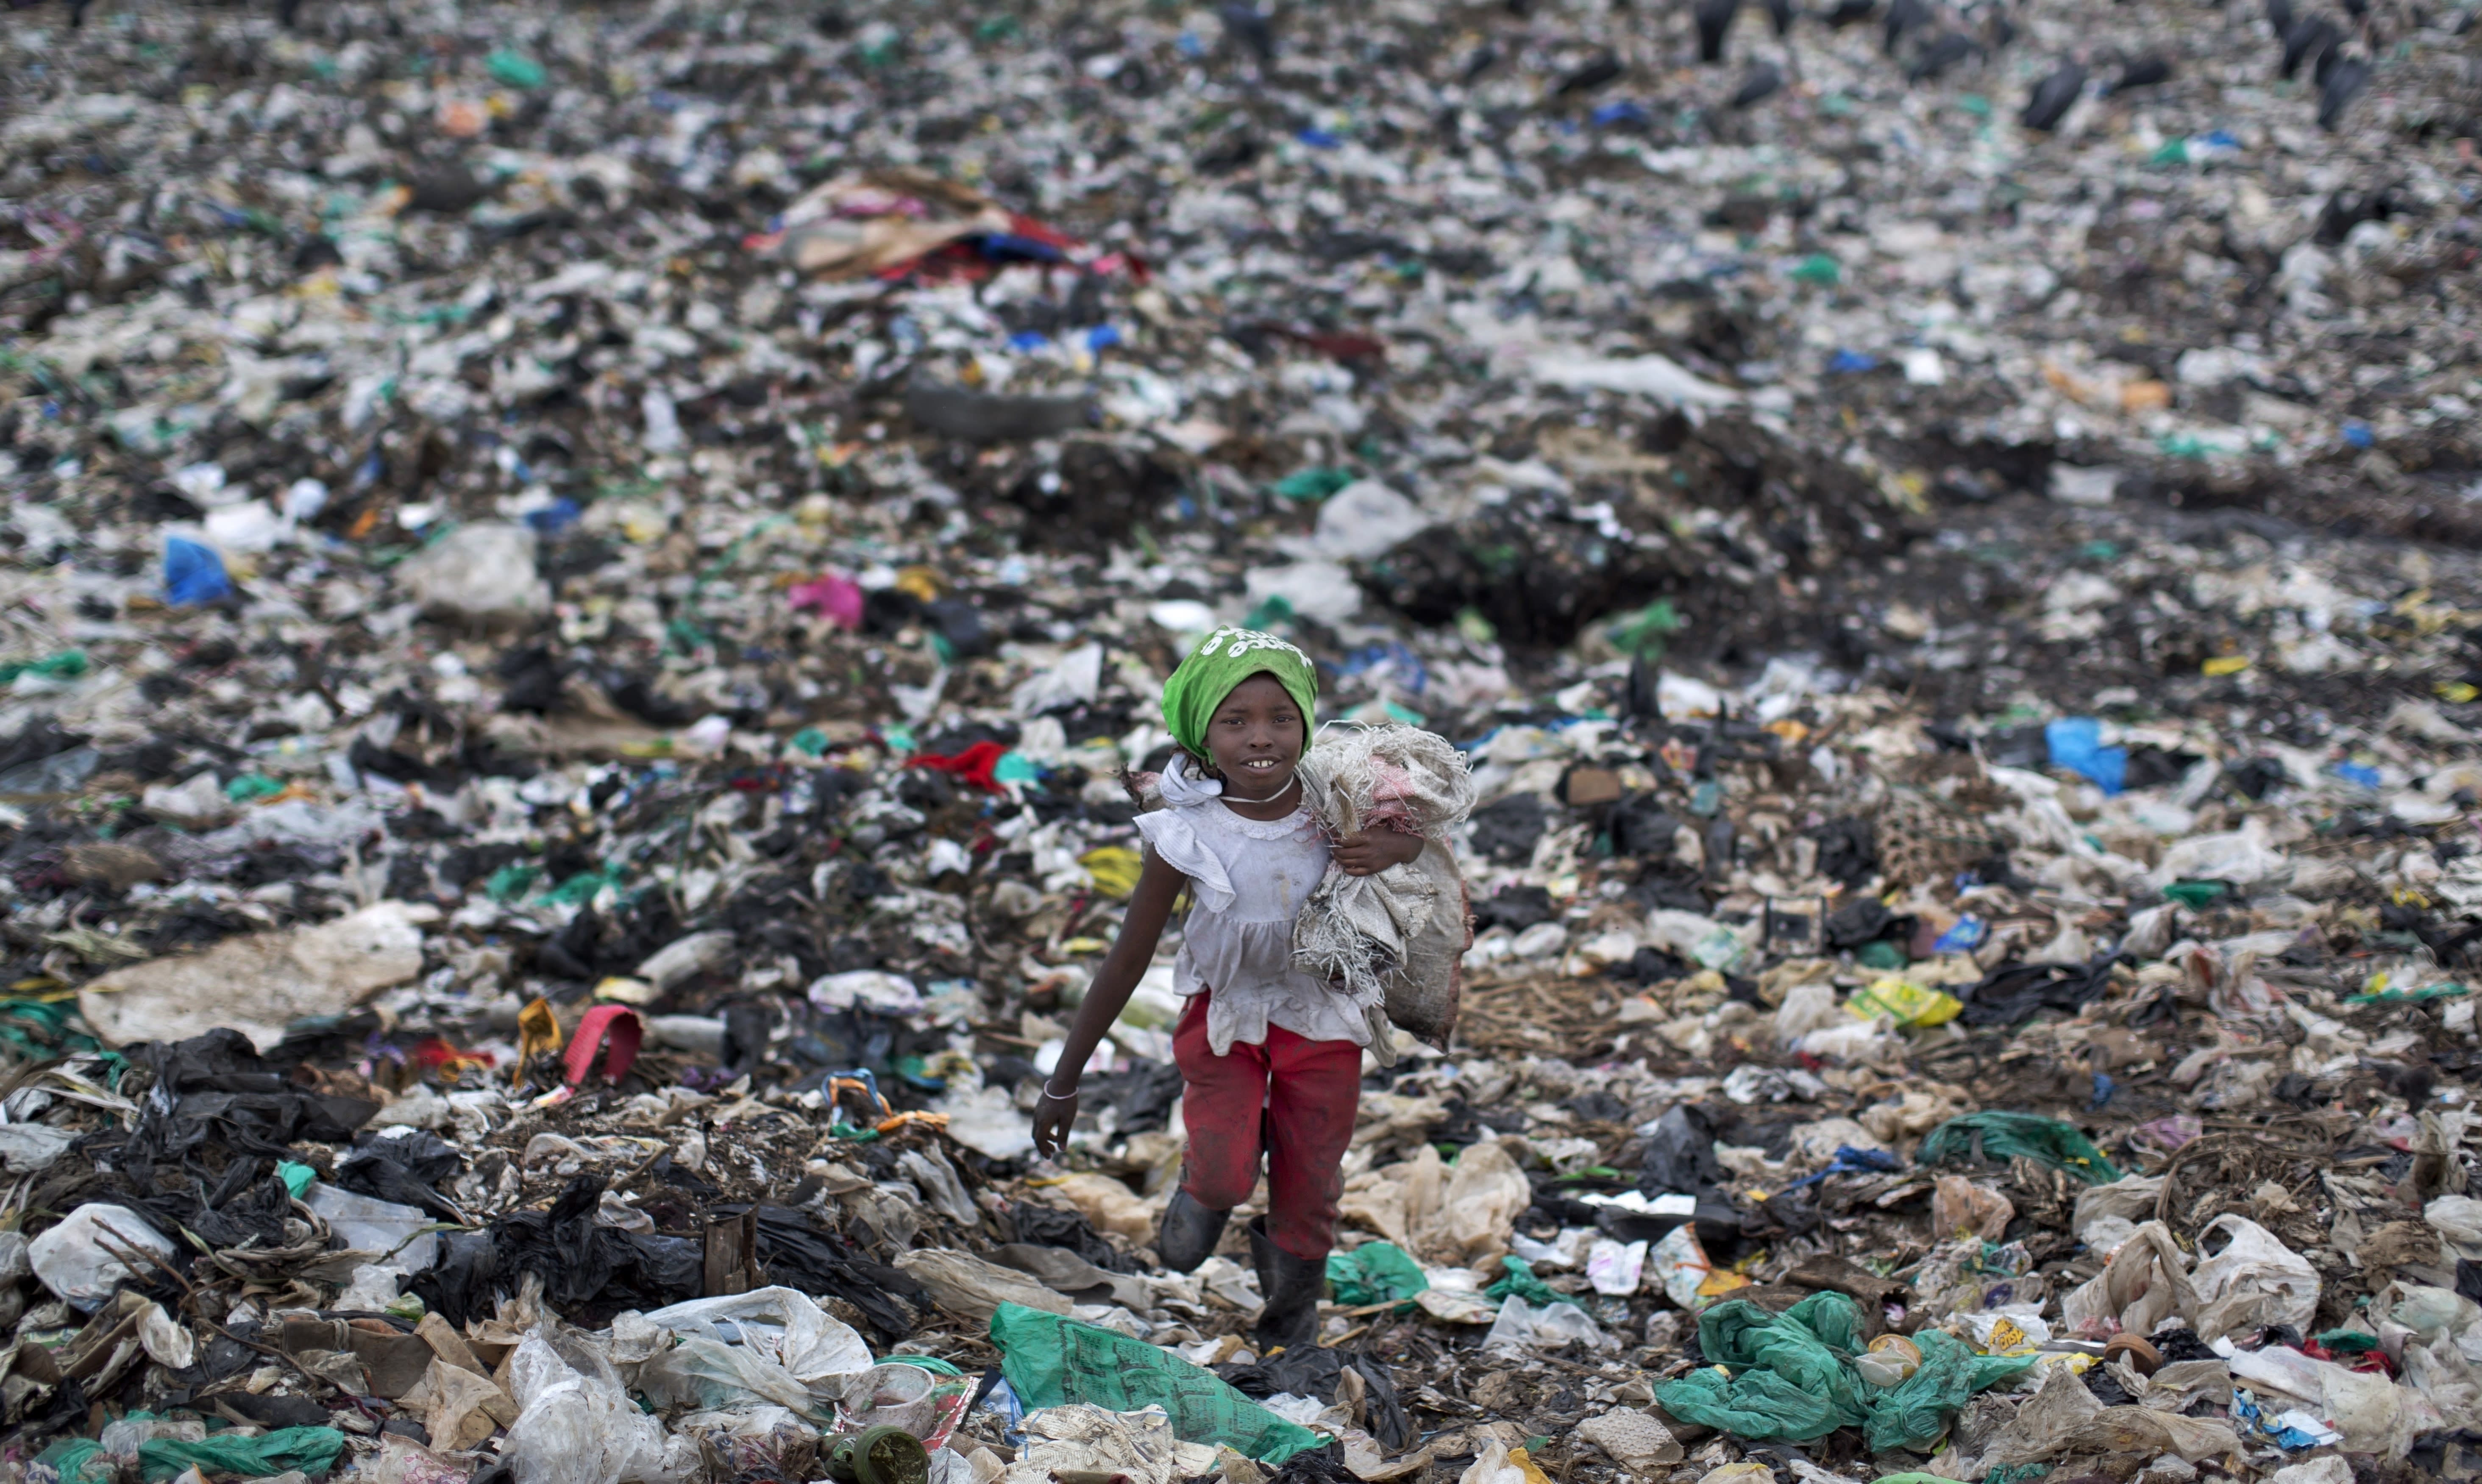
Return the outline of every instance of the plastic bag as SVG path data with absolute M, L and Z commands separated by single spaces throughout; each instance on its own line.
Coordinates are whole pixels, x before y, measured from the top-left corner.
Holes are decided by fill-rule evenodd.
M 1854 1361 L 1861 1352 L 1859 1310 L 1846 1295 L 1822 1291 L 1775 1315 L 1741 1299 L 1719 1302 L 1700 1316 L 1700 1349 L 1713 1365 L 1656 1388 L 1656 1401 L 1674 1417 L 1752 1438 L 1807 1442 L 1843 1426 L 1862 1425 L 1873 1450 L 1900 1447 L 1921 1450 L 1936 1439 L 1970 1396 L 2029 1368 L 2037 1358 L 1982 1356 L 1943 1332 L 1926 1331 L 1914 1338 L 1922 1361 L 1913 1374 L 1893 1387 L 1864 1390 Z
M 1650 1242 L 1644 1239 L 1625 1243 L 1608 1238 L 1596 1240 L 1589 1252 L 1586 1267 L 1589 1282 L 1597 1293 L 1616 1296 L 1635 1293 L 1641 1285 Z
M 2200 1263 L 2190 1277 L 2199 1304 L 2193 1328 L 2206 1341 L 2266 1325 L 2287 1325 L 2303 1331 L 2312 1323 L 2321 1290 L 2317 1270 L 2263 1228 L 2236 1214 L 2227 1213 L 2208 1225 L 2200 1234 L 2201 1249 L 2214 1232 L 2229 1232 L 2231 1240 L 2221 1252 Z
M 2091 1186 L 2076 1197 L 2071 1227 L 2077 1239 L 2099 1253 L 2108 1254 L 2133 1234 L 2138 1223 L 2153 1216 L 2163 1183 L 2161 1177 L 2129 1176 L 2116 1181 Z
M 1227 1444 L 1256 1460 L 1277 1465 L 1320 1443 L 1315 1434 L 1268 1412 L 1206 1370 L 1142 1340 L 1014 1304 L 1002 1304 L 991 1315 L 989 1334 L 1002 1355 L 1001 1369 L 1016 1394 L 1030 1411 L 1082 1402 L 1123 1413 L 1159 1405 L 1168 1412 L 1175 1436 L 1184 1442 Z
M 1926 1453 L 1972 1395 L 2035 1365 L 2038 1356 L 1980 1356 L 1963 1341 L 1941 1331 L 1926 1330 L 1914 1337 L 1922 1361 L 1915 1372 L 1893 1388 L 1862 1393 L 1862 1405 L 1869 1415 L 1864 1439 L 1873 1452 L 1900 1448 Z
M 2150 1220 L 2136 1230 L 2114 1251 L 2103 1272 L 2062 1298 L 2062 1316 L 2069 1335 L 2099 1340 L 2124 1331 L 2147 1336 L 2168 1316 L 2195 1316 L 2199 1301 L 2189 1276 L 2186 1259 L 2164 1223 Z
M 1941 1175 L 1936 1178 L 1932 1208 L 1932 1229 L 1941 1241 L 1971 1236 L 1994 1242 L 2000 1240 L 2015 1213 L 2013 1204 L 2003 1195 L 1957 1175 Z
M 1839 1294 L 1820 1292 L 1775 1315 L 1743 1299 L 1713 1304 L 1699 1319 L 1700 1346 L 1711 1365 L 1656 1388 L 1656 1399 L 1667 1413 L 1685 1420 L 1752 1438 L 1806 1442 L 1866 1420 L 1856 1379 L 1844 1360 L 1859 1352 L 1859 1313 L 1851 1299 Z M 1738 1373 L 1724 1374 L 1726 1365 Z
M 92 1312 L 113 1294 L 134 1272 L 118 1253 L 134 1249 L 170 1261 L 175 1248 L 139 1214 L 125 1206 L 95 1202 L 76 1208 L 68 1217 L 32 1239 L 27 1255 L 34 1273 L 45 1287 L 82 1312 Z M 136 1273 L 142 1282 L 151 1282 L 158 1274 L 150 1268 Z
M 2046 1461 L 2070 1454 L 2107 1453 L 2156 1455 L 2173 1453 L 2188 1461 L 2226 1457 L 2237 1451 L 2239 1441 L 2223 1418 L 2195 1418 L 2130 1405 L 2105 1407 L 2068 1365 L 2054 1365 L 2044 1377 L 2041 1385 L 1983 1452 L 1980 1463 L 1997 1469 Z
M 1562 1302 L 1561 1295 L 1534 1275 L 1529 1263 L 1512 1255 L 1501 1259 L 1502 1275 L 1484 1288 L 1485 1296 L 1494 1299 L 1520 1297 L 1534 1304 L 1547 1306 Z
M 1001 1484 L 1043 1484 L 1075 1474 L 1122 1476 L 1131 1484 L 1175 1484 L 1175 1480 L 1214 1475 L 1216 1451 L 1179 1439 L 1163 1407 L 1150 1407 L 1121 1414 L 1094 1405 L 1065 1405 L 1029 1413 L 1024 1421 L 1025 1441 L 1017 1460 L 1001 1477 Z
M 806 1384 L 869 1370 L 874 1363 L 868 1344 L 849 1326 L 832 1316 L 800 1290 L 779 1285 L 724 1297 L 693 1300 L 642 1314 L 643 1321 L 687 1338 L 695 1336 L 746 1345 L 764 1360 L 779 1365 L 798 1381 Z
M 61 1484 L 115 1484 L 119 1476 L 118 1466 L 97 1441 L 78 1437 L 60 1439 L 43 1450 L 35 1461 L 39 1466 L 47 1466 L 56 1471 Z
M 1333 1250 L 1327 1257 L 1327 1275 L 1334 1302 L 1351 1308 L 1396 1299 L 1409 1301 L 1398 1306 L 1396 1312 L 1410 1312 L 1412 1299 L 1430 1285 L 1419 1263 L 1395 1244 L 1383 1241 L 1366 1243 L 1349 1252 Z
M 1881 979 L 1863 989 L 1858 990 L 1843 1003 L 1846 1014 L 1869 1021 L 1885 1017 L 1900 1027 L 1930 1028 L 1951 1020 L 1964 1009 L 1961 1001 L 1943 992 L 1891 977 Z
M 638 1390 L 659 1408 L 689 1407 L 712 1412 L 772 1403 L 824 1424 L 833 1418 L 833 1402 L 814 1395 L 782 1366 L 765 1359 L 753 1349 L 693 1337 L 645 1362 L 639 1368 Z
M 1531 1460 L 1528 1450 L 1521 1446 L 1513 1448 L 1494 1437 L 1486 1444 L 1483 1450 L 1459 1477 L 1459 1484 L 1549 1484 L 1548 1476 Z
M 2269 1345 L 2256 1351 L 2235 1350 L 2225 1362 L 2234 1381 L 2278 1391 L 2306 1403 L 2316 1418 L 2342 1435 L 2344 1449 L 2354 1452 L 2400 1452 L 2422 1419 L 2409 1415 L 2408 1401 L 2424 1414 L 2431 1411 L 2417 1392 L 2399 1388 L 2384 1374 L 2358 1372 L 2284 1346 Z M 2263 1409 L 2271 1413 L 2282 1410 L 2271 1405 Z
M 739 1478 L 758 1474 L 780 1479 L 799 1479 L 810 1476 L 821 1440 L 820 1431 L 784 1408 L 761 1406 L 724 1412 L 697 1412 L 681 1417 L 673 1429 L 699 1446 L 711 1478 Z
M 1597 1350 L 1616 1344 L 1580 1307 L 1564 1301 L 1535 1309 L 1520 1293 L 1508 1294 L 1492 1326 L 1484 1338 L 1484 1348 L 1520 1351 L 1535 1348 L 1552 1348 L 1579 1340 Z
M 2443 1195 L 2432 1200 L 2423 1208 L 2423 1219 L 2461 1259 L 2482 1259 L 2482 1200 L 2463 1195 Z
M 1842 1016 L 1833 985 L 1813 982 L 1793 986 L 1775 1013 L 1774 1027 L 1777 1041 L 1780 1046 L 1790 1046 L 1811 1031 L 1839 1023 Z
M 836 1430 L 842 1433 L 878 1425 L 899 1426 L 933 1449 L 944 1445 L 970 1404 L 974 1381 L 960 1374 L 937 1374 L 918 1365 L 891 1362 L 844 1378 L 835 1416 Z
M 968 1319 L 988 1319 L 999 1306 L 1010 1304 L 1064 1314 L 1070 1312 L 1071 1301 L 1025 1274 L 988 1261 L 969 1253 L 954 1249 L 923 1248 L 900 1254 L 894 1265 L 927 1290 L 940 1309 Z
M 176 607 L 216 602 L 229 596 L 234 591 L 221 554 L 210 544 L 180 536 L 167 536 L 163 555 L 164 589 L 166 601 Z
M 502 1441 L 500 1456 L 510 1467 L 517 1484 L 680 1484 L 695 1472 L 700 1462 L 696 1446 L 687 1438 L 668 1437 L 660 1421 L 640 1411 L 622 1390 L 608 1361 L 572 1344 L 569 1352 L 586 1365 L 580 1369 L 538 1331 L 525 1336 L 509 1361 L 508 1386 L 522 1411 Z
M 1518 1216 L 1533 1202 L 1531 1186 L 1509 1151 L 1496 1141 L 1467 1146 L 1452 1168 L 1438 1209 L 1418 1224 L 1416 1245 L 1427 1254 L 1456 1258 L 1478 1265 L 1505 1253 L 1507 1235 L 1514 1230 Z
M 145 1443 L 162 1440 L 199 1442 L 207 1437 L 206 1424 L 199 1420 L 175 1420 L 158 1417 L 150 1412 L 137 1411 L 105 1424 L 98 1435 L 97 1441 L 105 1453 L 117 1459 L 136 1460 Z
M 479 522 L 459 528 L 435 544 L 397 565 L 394 581 L 426 612 L 437 617 L 485 623 L 515 622 L 547 610 L 551 596 L 536 566 L 537 535 L 527 526 L 512 522 Z
M 1977 1156 L 1982 1163 L 2003 1163 L 2020 1153 L 2050 1168 L 2065 1170 L 2091 1185 L 2121 1179 L 2120 1170 L 2075 1127 L 2063 1122 L 2035 1115 L 1995 1111 L 1974 1113 L 1946 1121 L 1927 1134 L 1915 1153 L 1916 1162 L 1925 1167 Z
M 473 1471 L 469 1463 L 448 1459 L 404 1436 L 383 1434 L 377 1456 L 366 1461 L 356 1472 L 373 1484 L 464 1484 Z
M 150 1483 L 192 1470 L 242 1478 L 265 1478 L 287 1472 L 320 1473 L 331 1469 L 343 1447 L 344 1434 L 330 1427 L 299 1427 L 275 1430 L 252 1438 L 222 1434 L 195 1443 L 166 1439 L 141 1447 L 142 1473 Z

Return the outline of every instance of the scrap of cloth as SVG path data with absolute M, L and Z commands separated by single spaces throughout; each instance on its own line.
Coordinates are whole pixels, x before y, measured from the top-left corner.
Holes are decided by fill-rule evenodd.
M 1160 705 L 1172 736 L 1189 755 L 1202 762 L 1212 762 L 1205 741 L 1207 727 L 1216 709 L 1235 687 L 1255 674 L 1266 673 L 1276 678 L 1303 712 L 1306 738 L 1315 708 L 1317 682 L 1314 665 L 1301 649 L 1281 638 L 1259 631 L 1226 626 L 1207 634 L 1166 680 Z

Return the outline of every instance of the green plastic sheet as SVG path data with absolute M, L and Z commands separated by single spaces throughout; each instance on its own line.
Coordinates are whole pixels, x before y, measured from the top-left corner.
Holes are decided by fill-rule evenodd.
M 1949 1120 L 1931 1130 L 1917 1149 L 1915 1159 L 1920 1166 L 1970 1160 L 1977 1155 L 1987 1163 L 2005 1163 L 2016 1155 L 2025 1155 L 2052 1169 L 2063 1169 L 2090 1185 L 2120 1180 L 2122 1174 L 2102 1153 L 2071 1124 L 2036 1115 L 2005 1112 L 1979 1112 Z
M 63 1484 L 112 1484 L 118 1475 L 112 1460 L 104 1455 L 99 1443 L 94 1440 L 82 1438 L 67 1438 L 56 1442 L 38 1456 L 36 1462 L 56 1469 Z
M 1315 1434 L 1266 1410 L 1211 1373 L 1155 1346 L 1115 1332 L 1003 1302 L 990 1319 L 989 1336 L 1001 1353 L 1001 1372 L 1028 1411 L 1081 1402 L 1122 1413 L 1159 1405 L 1169 1414 L 1175 1436 L 1185 1442 L 1226 1445 L 1261 1462 L 1276 1466 L 1321 1442 Z
M 1714 1364 L 1656 1388 L 1656 1399 L 1668 1413 L 1689 1421 L 1757 1440 L 1812 1441 L 1844 1426 L 1862 1427 L 1871 1449 L 1928 1449 L 1969 1397 L 2032 1366 L 2035 1357 L 1986 1357 L 1944 1333 L 1928 1332 L 1913 1337 L 1924 1359 L 1915 1374 L 1893 1388 L 1878 1389 L 1862 1380 L 1852 1362 L 1862 1350 L 1859 1310 L 1847 1295 L 1821 1291 L 1776 1315 L 1746 1300 L 1728 1300 L 1709 1307 L 1700 1317 L 1700 1346 Z
M 1539 1306 L 1564 1302 L 1566 1298 L 1534 1275 L 1527 1261 L 1512 1255 L 1502 1257 L 1503 1276 L 1487 1286 L 1484 1291 L 1488 1298 L 1504 1300 L 1512 1294 L 1524 1298 L 1530 1304 Z
M 1411 1299 L 1430 1286 L 1420 1264 L 1396 1245 L 1382 1241 L 1365 1243 L 1350 1252 L 1332 1250 L 1327 1259 L 1326 1273 L 1336 1304 L 1353 1307 L 1395 1300 L 1406 1300 L 1396 1311 L 1401 1313 L 1411 1307 Z
M 315 1474 L 331 1469 L 345 1444 L 342 1431 L 328 1427 L 296 1427 L 250 1437 L 212 1435 L 199 1443 L 159 1439 L 141 1444 L 139 1453 L 142 1476 L 150 1484 L 171 1479 L 194 1466 L 206 1474 L 256 1479 L 295 1471 Z M 53 1444 L 38 1459 L 58 1469 L 63 1484 L 109 1484 L 118 1474 L 94 1439 L 71 1438 Z

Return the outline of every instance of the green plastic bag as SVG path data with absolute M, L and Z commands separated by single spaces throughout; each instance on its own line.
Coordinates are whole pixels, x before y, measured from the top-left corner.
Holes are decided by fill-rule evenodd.
M 331 1469 L 344 1446 L 344 1434 L 336 1428 L 312 1426 L 281 1429 L 255 1436 L 213 1435 L 198 1443 L 157 1438 L 139 1444 L 141 1474 L 150 1484 L 171 1479 L 196 1465 L 205 1474 L 255 1479 L 292 1471 L 317 1474 Z M 108 1484 L 117 1474 L 97 1441 L 71 1437 L 52 1444 L 37 1460 L 58 1468 L 63 1484 Z
M 1531 1305 L 1545 1306 L 1565 1301 L 1565 1296 L 1550 1288 L 1532 1273 L 1530 1266 L 1525 1260 L 1512 1255 L 1502 1257 L 1504 1275 L 1482 1290 L 1488 1298 L 1504 1300 L 1512 1294 L 1522 1297 Z
M 1675 1417 L 1746 1437 L 1806 1442 L 1868 1419 L 1861 1399 L 1862 1384 L 1848 1362 L 1860 1349 L 1858 1310 L 1846 1295 L 1821 1291 L 1777 1314 L 1746 1300 L 1726 1300 L 1710 1306 L 1698 1320 L 1701 1349 L 1715 1364 L 1655 1389 L 1658 1402 Z
M 37 1457 L 36 1463 L 56 1468 L 62 1484 L 112 1484 L 118 1476 L 112 1459 L 103 1455 L 99 1442 L 92 1439 L 70 1437 L 57 1441 Z
M 1916 1150 L 1915 1162 L 1924 1167 L 1949 1162 L 1964 1162 L 1977 1155 L 1986 1163 L 2003 1163 L 2020 1153 L 2053 1169 L 2063 1169 L 2089 1184 L 2112 1183 L 2123 1177 L 2111 1161 L 2075 1127 L 2062 1121 L 2028 1114 L 2002 1112 L 1979 1112 L 1949 1120 L 1929 1132 Z
M 1397 1246 L 1384 1241 L 1366 1243 L 1350 1252 L 1332 1250 L 1327 1259 L 1326 1273 L 1336 1304 L 1352 1307 L 1403 1299 L 1395 1312 L 1410 1311 L 1412 1298 L 1430 1286 L 1420 1264 Z
M 1160 1405 L 1169 1414 L 1175 1438 L 1186 1442 L 1226 1445 L 1266 1464 L 1280 1466 L 1295 1454 L 1320 1445 L 1320 1440 L 1307 1428 L 1281 1418 L 1205 1370 L 1157 1347 L 1117 1333 L 1010 1303 L 1000 1304 L 990 1320 L 989 1335 L 1001 1353 L 1002 1373 L 1027 1411 L 1074 1403 L 1091 1404 L 1121 1413 Z
M 1700 1347 L 1714 1364 L 1656 1388 L 1656 1399 L 1668 1413 L 1687 1420 L 1758 1440 L 1811 1441 L 1843 1426 L 1862 1426 L 1871 1448 L 1928 1450 L 1970 1396 L 2028 1368 L 2037 1358 L 1984 1356 L 1944 1333 L 1927 1332 L 1913 1337 L 1923 1357 L 1919 1370 L 1897 1386 L 1881 1390 L 1862 1382 L 1852 1362 L 1862 1351 L 1859 1310 L 1848 1296 L 1820 1291 L 1776 1315 L 1743 1299 L 1714 1304 L 1700 1316 Z
M 149 1484 L 172 1478 L 194 1466 L 208 1475 L 229 1475 L 246 1479 L 264 1478 L 289 1471 L 316 1474 L 331 1469 L 344 1445 L 344 1434 L 336 1428 L 312 1426 L 280 1429 L 254 1437 L 212 1436 L 201 1442 L 156 1440 L 140 1444 L 142 1474 Z
M 1869 1417 L 1864 1438 L 1874 1452 L 1899 1448 L 1929 1453 L 1957 1413 L 1976 1394 L 2035 1365 L 2038 1356 L 1984 1356 L 1951 1335 L 1926 1330 L 1912 1337 L 1923 1359 L 1915 1373 L 1894 1387 L 1873 1392 L 1864 1387 L 1864 1405 Z

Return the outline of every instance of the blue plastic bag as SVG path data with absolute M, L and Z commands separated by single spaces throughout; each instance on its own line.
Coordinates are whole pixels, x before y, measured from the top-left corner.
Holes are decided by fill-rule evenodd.
M 2116 795 L 2124 790 L 2128 753 L 2124 748 L 2102 746 L 2099 740 L 2100 723 L 2089 717 L 2070 717 L 2051 721 L 2045 729 L 2050 765 L 2078 774 L 2098 785 L 2105 795 Z
M 215 602 L 231 595 L 233 589 L 220 554 L 212 546 L 175 535 L 166 539 L 164 554 L 164 582 L 167 601 L 176 607 Z

